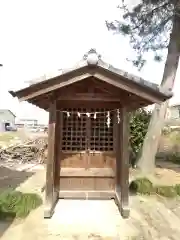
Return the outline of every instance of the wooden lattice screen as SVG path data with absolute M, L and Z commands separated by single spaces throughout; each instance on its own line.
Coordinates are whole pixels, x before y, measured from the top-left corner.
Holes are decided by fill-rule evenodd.
M 67 108 L 69 109 L 63 109 L 64 111 L 68 111 L 70 114 L 69 118 L 66 113 L 63 113 L 63 128 L 62 151 L 84 151 L 88 149 L 92 151 L 113 151 L 113 114 L 114 113 L 110 112 L 110 116 L 111 122 L 108 129 L 107 122 L 107 109 L 91 109 L 90 112 L 102 112 L 97 114 L 95 119 L 93 114 L 89 117 L 85 114 L 83 114 L 79 117 L 76 112 L 83 113 L 89 112 L 85 109 L 73 109 Z
M 110 118 L 111 120 L 109 128 L 108 129 L 107 122 L 107 116 L 106 109 L 98 109 L 95 111 L 104 112 L 97 115 L 95 120 L 93 116 L 91 118 L 91 128 L 90 145 L 90 149 L 94 151 L 112 151 L 113 149 L 113 118 L 112 114 L 110 114 Z

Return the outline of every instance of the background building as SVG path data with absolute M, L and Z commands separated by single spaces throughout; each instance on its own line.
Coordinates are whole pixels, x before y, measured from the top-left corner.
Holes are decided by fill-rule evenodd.
M 15 124 L 15 118 L 16 118 L 15 114 L 10 111 L 11 110 L 5 109 L 0 109 L 0 132 L 6 131 L 8 126 L 14 126 Z
M 38 120 L 36 119 L 22 118 L 24 119 L 19 119 L 16 121 L 16 125 L 22 126 L 25 127 L 25 126 L 30 127 L 34 127 L 38 125 Z
M 178 103 L 176 104 L 170 105 L 168 108 L 166 115 L 166 125 L 171 126 L 169 127 L 174 127 L 179 128 L 180 126 L 180 103 Z
M 166 116 L 170 119 L 179 119 L 180 121 L 180 104 L 173 104 L 175 105 L 169 106 L 168 111 L 168 116 Z

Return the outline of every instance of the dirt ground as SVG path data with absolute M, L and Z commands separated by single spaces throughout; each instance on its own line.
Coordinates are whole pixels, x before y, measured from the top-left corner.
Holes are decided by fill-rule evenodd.
M 122 219 L 116 206 L 113 200 L 102 201 L 84 200 L 61 200 L 57 203 L 54 215 L 51 219 L 43 219 L 43 205 L 34 211 L 24 220 L 15 220 L 11 222 L 0 222 L 0 240 L 6 240 L 12 239 L 15 240 L 48 240 L 65 239 L 84 240 L 88 239 L 105 240 L 116 239 L 124 240 L 128 239 L 135 240 L 180 240 L 180 199 L 167 199 L 156 196 L 151 197 L 139 196 L 130 196 L 130 215 L 129 219 Z M 25 192 L 36 192 L 44 198 L 44 194 L 43 190 L 45 181 L 45 169 L 41 164 L 26 164 L 0 165 L 0 188 L 12 187 Z M 180 183 L 180 166 L 166 162 L 158 162 L 155 176 L 149 176 L 154 183 L 169 185 Z M 131 170 L 131 179 L 137 174 L 135 170 Z
M 179 240 L 180 238 L 180 200 L 176 199 L 168 200 L 164 198 L 156 197 L 130 196 L 130 205 L 131 213 L 129 219 L 122 219 L 113 200 L 106 201 L 88 200 L 60 200 L 56 206 L 55 213 L 51 219 L 43 219 L 43 206 L 32 212 L 25 220 L 21 221 L 17 220 L 11 223 L 0 222 L 0 238 L 3 240 L 10 240 L 13 235 L 13 240 L 19 240 L 24 239 L 28 240 L 32 239 L 36 240 L 75 239 L 101 239 L 105 240 L 110 239 L 128 239 L 137 240 L 141 239 L 148 240 L 164 239 Z M 25 192 L 35 192 L 39 194 L 43 197 L 42 189 L 44 185 L 45 175 L 45 171 L 43 167 L 34 165 L 20 171 L 16 169 L 13 174 L 11 171 L 11 178 L 10 182 L 14 182 L 17 190 L 18 189 Z
M 157 165 L 155 171 L 155 173 L 156 174 L 147 176 L 154 184 L 170 186 L 177 184 L 180 184 L 180 165 L 165 161 L 159 161 Z M 130 176 L 131 180 L 140 176 L 141 176 L 137 170 L 135 169 L 130 169 Z

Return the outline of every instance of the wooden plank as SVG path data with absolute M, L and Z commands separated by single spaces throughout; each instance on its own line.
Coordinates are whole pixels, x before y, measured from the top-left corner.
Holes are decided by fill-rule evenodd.
M 121 121 L 120 122 L 120 129 L 119 127 L 120 133 L 120 153 L 119 153 L 121 157 L 120 158 L 120 167 L 119 165 L 120 171 L 120 178 L 121 196 L 120 194 L 121 200 L 121 215 L 125 218 L 127 218 L 129 215 L 129 115 L 126 108 L 122 108 L 120 112 Z
M 89 117 L 85 118 L 87 119 L 86 124 L 86 167 L 87 169 L 90 168 L 91 159 L 90 152 L 90 146 L 91 130 L 91 118 Z M 87 108 L 88 112 L 90 112 L 89 109 L 88 110 Z
M 53 209 L 57 199 L 57 194 L 55 191 L 54 181 L 55 177 L 54 178 L 55 172 L 55 167 L 56 155 L 55 142 L 56 122 L 56 103 L 57 102 L 53 101 L 50 106 L 49 116 L 49 120 L 48 139 L 48 153 L 46 169 L 46 178 L 45 197 L 45 204 L 44 217 L 47 218 L 51 217 L 53 213 Z
M 118 123 L 117 114 L 117 112 L 115 117 L 114 115 L 114 142 L 115 152 L 116 160 L 115 181 L 115 203 L 117 204 L 119 211 L 121 208 L 121 200 L 120 196 L 121 186 L 121 180 L 120 176 L 121 172 L 121 157 L 120 140 L 120 123 Z
M 121 171 L 120 173 L 121 169 L 120 170 L 121 166 L 121 157 L 120 140 L 121 131 L 120 126 L 120 122 L 119 124 L 116 117 L 115 120 L 115 128 L 114 126 L 115 130 L 114 137 L 116 153 L 116 172 L 115 170 L 116 175 L 115 179 L 116 179 L 115 191 L 118 192 L 120 192 L 120 184 L 121 180 L 120 177 Z
M 135 110 L 141 107 L 147 106 L 148 105 L 152 103 L 147 101 L 148 100 L 143 100 L 140 98 L 132 96 L 127 97 L 120 94 L 121 97 L 114 97 L 116 96 L 109 97 L 111 96 L 107 97 L 102 95 L 97 94 L 95 97 L 90 97 L 85 95 L 83 96 L 77 96 L 73 95 L 69 96 L 70 95 L 59 97 L 59 101 L 62 107 L 62 102 L 70 102 L 77 105 L 80 103 L 78 102 L 82 102 L 85 107 L 86 103 L 89 107 L 90 104 L 88 103 L 91 103 L 91 106 L 96 104 L 97 102 L 101 103 L 101 107 L 102 106 L 105 104 L 109 105 L 109 103 L 113 104 L 114 103 L 120 106 L 120 104 L 124 106 L 127 106 L 129 111 L 131 110 Z M 46 110 L 47 109 L 48 109 L 49 104 L 49 100 L 46 98 L 39 99 L 41 98 L 37 99 L 35 99 L 29 100 L 29 102 L 37 106 Z
M 114 178 L 110 177 L 74 177 L 68 176 L 70 177 L 61 177 L 60 180 L 61 187 L 60 191 L 99 191 L 103 191 L 114 190 Z
M 115 192 L 113 191 L 60 191 L 60 193 L 59 195 L 61 199 L 92 199 L 103 200 L 114 199 L 115 197 Z
M 118 97 L 113 97 L 113 96 L 111 97 L 106 95 L 98 94 L 90 95 L 90 93 L 88 97 L 88 94 L 81 95 L 75 94 L 77 95 L 68 95 L 60 97 L 59 98 L 58 100 L 73 101 L 94 101 L 111 102 L 117 102 L 119 101 L 120 103 L 121 99 Z
M 111 168 L 106 167 L 102 168 L 90 168 L 87 170 L 84 168 L 76 167 L 78 168 L 61 168 L 61 177 L 104 177 L 114 177 L 115 175 L 113 169 Z
M 92 76 L 88 73 L 84 73 L 86 74 L 83 74 L 79 76 L 72 78 L 66 81 L 61 82 L 52 86 L 39 90 L 37 90 L 37 91 L 27 95 L 23 97 L 20 97 L 19 99 L 20 103 L 21 101 L 25 101 L 32 98 L 36 97 L 55 90 L 60 88 L 71 84 L 82 80 L 89 77 L 90 76 Z
M 94 74 L 94 78 L 95 77 L 118 88 L 122 89 L 130 93 L 132 93 L 143 98 L 151 102 L 152 103 L 161 103 L 162 101 L 162 99 L 158 96 L 161 94 L 158 94 L 148 93 L 147 90 L 142 91 L 141 87 L 137 86 L 136 87 L 134 83 L 130 84 L 130 83 L 127 84 L 122 78 L 118 77 L 117 76 L 117 80 L 115 76 L 111 77 L 107 76 L 108 74 L 102 74 L 97 72 L 97 73 Z M 110 75 L 110 72 L 109 74 Z M 133 85 L 135 86 L 132 86 Z
M 115 157 L 113 152 L 98 152 L 90 151 L 90 155 L 91 155 L 89 167 L 92 169 L 93 168 L 110 168 L 114 170 L 115 168 Z M 85 152 L 81 152 L 75 151 L 76 152 L 71 151 L 67 152 L 62 152 L 61 165 L 61 167 L 66 168 L 75 168 L 73 169 L 81 168 L 79 169 L 88 167 L 87 166 L 86 163 L 86 154 Z
M 61 149 L 62 137 L 61 139 L 62 131 L 62 113 L 60 112 L 56 112 L 56 120 L 55 137 L 55 168 L 54 184 L 56 195 L 57 193 L 57 199 L 59 196 L 59 187 L 60 187 L 59 183 L 60 169 L 61 153 Z
M 81 108 L 92 108 L 92 106 L 98 108 L 104 108 L 106 106 L 107 110 L 108 108 L 110 109 L 114 109 L 122 107 L 121 103 L 119 102 L 109 102 L 105 103 L 100 101 L 92 101 L 94 102 L 88 101 L 90 102 L 86 101 L 72 101 L 74 102 L 70 101 L 61 100 L 57 102 L 57 107 L 60 111 L 61 110 L 65 108 L 79 108 L 81 105 Z

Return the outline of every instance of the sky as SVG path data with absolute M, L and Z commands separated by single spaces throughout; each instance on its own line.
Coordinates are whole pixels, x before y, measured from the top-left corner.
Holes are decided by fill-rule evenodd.
M 129 45 L 127 39 L 122 36 L 108 32 L 105 24 L 105 20 L 109 20 L 120 19 L 120 13 L 117 7 L 121 0 L 106 0 L 108 1 L 96 0 L 87 1 L 79 0 L 37 0 L 0 0 L 0 62 L 3 66 L 0 70 L 0 108 L 9 109 L 15 113 L 18 118 L 34 118 L 38 119 L 40 123 L 47 123 L 48 118 L 48 114 L 44 111 L 26 102 L 20 103 L 7 92 L 10 90 L 15 90 L 20 89 L 28 85 L 27 81 L 58 69 L 71 67 L 81 60 L 84 54 L 91 48 L 95 48 L 101 55 L 103 60 L 121 69 L 137 75 L 147 80 L 160 84 L 162 77 L 164 66 L 164 62 L 158 63 L 154 62 L 151 53 L 147 56 L 148 62 L 141 72 L 134 68 L 131 63 L 126 61 L 126 58 L 132 56 L 133 52 Z M 175 80 L 174 95 L 172 103 L 180 102 L 180 94 L 178 97 L 178 90 L 180 86 L 180 81 Z M 176 79 L 178 79 L 180 74 L 180 69 L 179 67 Z

